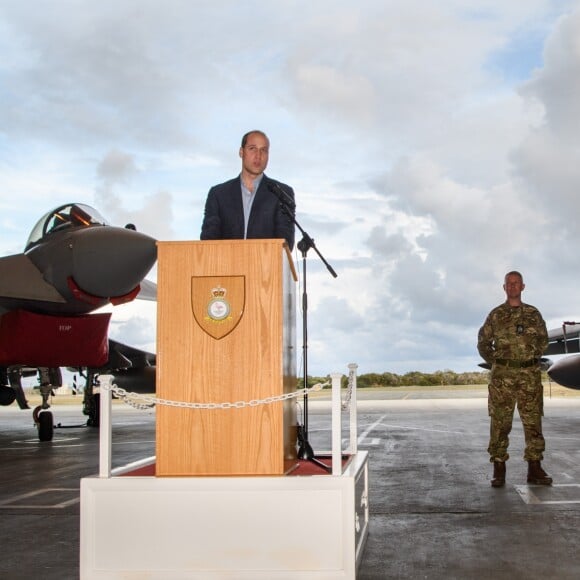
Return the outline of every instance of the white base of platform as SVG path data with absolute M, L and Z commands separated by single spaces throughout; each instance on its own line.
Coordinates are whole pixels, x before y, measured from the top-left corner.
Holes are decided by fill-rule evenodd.
M 181 478 L 137 477 L 86 478 L 81 480 L 80 580 L 106 579 L 141 580 L 192 580 L 196 579 L 277 580 L 287 579 L 324 580 L 354 579 L 368 532 L 368 453 L 358 452 L 342 475 L 258 477 L 189 477 Z

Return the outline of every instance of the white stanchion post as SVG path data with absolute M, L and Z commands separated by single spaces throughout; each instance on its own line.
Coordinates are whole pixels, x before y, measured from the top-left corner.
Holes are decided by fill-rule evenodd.
M 357 414 L 357 375 L 356 370 L 359 364 L 353 363 L 348 364 L 349 372 L 349 379 L 352 375 L 352 388 L 350 402 L 350 441 L 349 443 L 350 451 L 353 455 L 357 453 L 358 437 Z
M 332 409 L 331 420 L 332 442 L 332 475 L 337 476 L 342 474 L 342 442 L 341 409 L 342 405 L 341 396 L 341 379 L 343 375 L 340 373 L 331 373 L 330 376 L 332 380 Z
M 111 474 L 112 460 L 111 461 L 112 449 L 112 391 L 108 388 L 100 388 L 100 430 L 99 453 L 99 478 L 110 478 Z

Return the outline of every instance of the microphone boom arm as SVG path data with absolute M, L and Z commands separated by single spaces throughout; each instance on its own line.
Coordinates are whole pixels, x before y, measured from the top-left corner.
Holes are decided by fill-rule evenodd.
M 281 208 L 300 231 L 303 237 L 298 243 L 297 246 L 304 256 L 310 248 L 313 248 L 332 276 L 336 279 L 337 275 L 335 271 L 319 251 L 310 235 L 305 231 L 295 217 L 295 211 L 296 205 L 294 199 L 273 179 L 268 178 L 267 186 L 270 192 L 274 194 L 278 198 Z

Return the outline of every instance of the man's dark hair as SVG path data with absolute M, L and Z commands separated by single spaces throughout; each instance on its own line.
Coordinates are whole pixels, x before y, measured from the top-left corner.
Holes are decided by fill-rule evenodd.
M 262 135 L 265 139 L 269 141 L 268 137 L 267 136 L 263 131 L 259 130 L 252 130 L 243 135 L 241 143 L 241 147 L 244 148 L 250 135 L 257 134 Z
M 509 272 L 505 275 L 504 280 L 506 280 L 508 276 L 513 275 L 517 275 L 523 283 L 523 275 L 518 271 L 517 271 L 514 270 Z

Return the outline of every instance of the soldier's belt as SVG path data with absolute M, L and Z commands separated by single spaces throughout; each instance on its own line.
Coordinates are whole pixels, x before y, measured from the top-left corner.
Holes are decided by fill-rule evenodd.
M 504 366 L 510 368 L 527 368 L 538 364 L 538 359 L 531 359 L 523 361 L 519 360 L 507 359 L 497 359 L 494 361 L 496 365 Z

